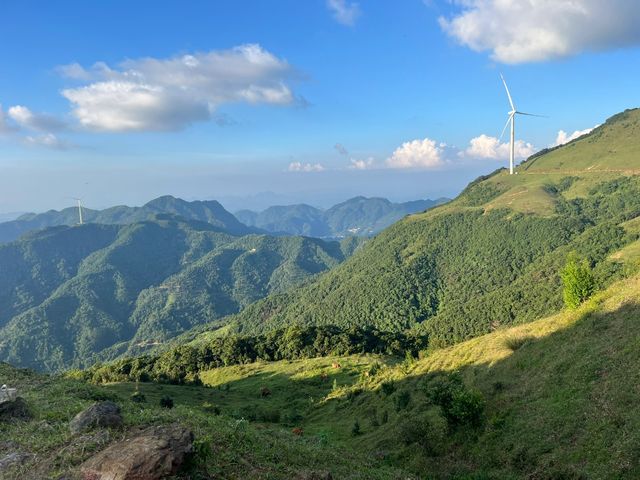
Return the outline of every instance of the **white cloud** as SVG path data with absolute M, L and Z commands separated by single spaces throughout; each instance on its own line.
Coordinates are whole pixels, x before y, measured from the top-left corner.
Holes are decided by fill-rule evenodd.
M 351 169 L 360 170 L 364 170 L 369 169 L 374 167 L 374 161 L 373 157 L 369 157 L 366 159 L 356 159 L 354 158 L 350 159 L 351 165 L 348 167 Z
M 437 168 L 443 166 L 445 162 L 443 156 L 445 151 L 446 145 L 442 144 L 438 144 L 433 140 L 426 138 L 422 140 L 416 140 L 404 143 L 394 151 L 390 158 L 387 159 L 387 165 L 391 168 L 407 168 L 428 169 Z
M 582 130 L 575 131 L 571 134 L 569 134 L 563 130 L 559 130 L 555 143 L 551 146 L 558 146 L 563 145 L 572 141 L 576 139 L 593 131 L 595 127 L 589 128 Z
M 327 6 L 333 13 L 334 19 L 343 25 L 352 26 L 354 25 L 356 20 L 360 15 L 361 11 L 358 3 L 353 2 L 349 2 L 346 0 L 327 0 Z
M 60 150 L 64 150 L 69 149 L 71 145 L 61 140 L 52 133 L 42 134 L 44 135 L 32 136 L 26 136 L 24 139 L 24 143 L 31 146 L 36 146 L 43 147 Z
M 9 107 L 8 116 L 21 126 L 32 130 L 45 131 L 49 132 L 54 131 L 63 130 L 66 126 L 63 121 L 55 117 L 45 114 L 35 114 L 26 107 L 19 105 Z
M 325 170 L 324 166 L 318 163 L 314 164 L 308 163 L 295 162 L 291 162 L 288 167 L 288 171 L 295 172 L 321 172 Z
M 470 140 L 469 147 L 462 152 L 460 156 L 477 159 L 498 160 L 505 160 L 510 158 L 510 144 L 500 142 L 499 138 L 491 137 L 483 134 Z M 536 151 L 533 145 L 520 140 L 516 140 L 515 145 L 515 155 L 516 159 L 522 159 L 527 158 L 532 155 Z
M 510 64 L 539 61 L 570 56 L 586 51 L 601 51 L 640 44 L 640 2 L 631 0 L 453 0 L 462 8 L 461 12 L 449 19 L 441 17 L 440 24 L 444 31 L 462 44 L 476 51 L 490 51 L 493 59 L 500 62 Z
M 278 58 L 258 45 L 248 44 L 227 50 L 179 56 L 165 59 L 147 58 L 126 61 L 114 70 L 104 63 L 96 63 L 89 71 L 76 64 L 60 67 L 59 71 L 66 76 L 92 82 L 85 85 L 63 90 L 62 95 L 70 101 L 73 107 L 73 113 L 83 127 L 93 130 L 110 132 L 125 131 L 155 131 L 178 130 L 193 123 L 212 119 L 218 106 L 225 103 L 235 103 L 289 105 L 298 101 L 286 82 L 296 76 L 293 68 L 284 60 Z

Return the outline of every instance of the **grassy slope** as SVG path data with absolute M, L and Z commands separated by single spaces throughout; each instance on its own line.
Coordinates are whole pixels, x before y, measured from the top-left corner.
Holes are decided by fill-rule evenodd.
M 128 428 L 142 424 L 179 421 L 193 427 L 200 440 L 210 439 L 215 454 L 204 463 L 209 474 L 232 478 L 291 478 L 297 472 L 321 469 L 333 471 L 334 478 L 551 478 L 639 478 L 640 417 L 636 407 L 640 382 L 640 275 L 618 282 L 574 312 L 565 312 L 518 327 L 505 329 L 432 353 L 410 365 L 391 359 L 369 356 L 315 359 L 229 367 L 202 373 L 206 387 L 140 384 L 148 402 L 139 406 L 127 400 L 136 387 L 132 383 L 92 387 L 70 380 L 55 380 L 0 367 L 1 380 L 21 388 L 37 417 L 29 423 L 1 424 L 0 434 L 16 441 L 25 449 L 39 454 L 37 471 L 28 465 L 24 470 L 47 478 L 72 468 L 108 440 L 95 435 L 70 437 L 65 422 L 93 398 L 112 397 L 123 405 Z M 426 409 L 425 383 L 435 375 L 459 370 L 467 385 L 482 392 L 487 403 L 481 426 L 451 429 L 439 455 L 431 456 L 398 440 L 398 422 Z M 395 411 L 395 399 L 405 390 L 412 394 L 408 410 Z M 177 407 L 170 412 L 155 406 L 162 395 L 172 395 Z M 393 381 L 397 391 L 388 396 L 381 392 L 381 383 Z M 353 438 L 350 430 L 357 419 L 363 433 Z M 375 427 L 371 419 L 382 419 L 386 411 L 389 421 Z M 290 433 L 293 426 L 305 429 L 302 438 Z M 268 387 L 273 394 L 266 399 L 260 396 L 261 387 Z M 378 372 L 370 376 L 362 375 L 375 363 Z M 212 404 L 223 410 L 220 417 L 210 413 Z M 248 424 L 239 418 L 259 417 Z M 113 431 L 111 440 L 123 435 Z M 342 368 L 331 368 L 338 361 Z
M 282 297 L 271 297 L 251 306 L 239 315 L 230 318 L 232 331 L 261 331 L 295 322 L 306 323 L 374 324 L 381 328 L 404 329 L 418 321 L 439 344 L 450 343 L 491 331 L 495 326 L 522 323 L 557 311 L 561 305 L 556 272 L 569 251 L 581 249 L 592 241 L 587 238 L 595 223 L 600 227 L 611 218 L 586 219 L 555 211 L 559 204 L 578 197 L 592 203 L 596 201 L 591 189 L 606 182 L 640 173 L 640 108 L 616 116 L 587 136 L 525 162 L 512 177 L 502 170 L 472 185 L 455 200 L 421 214 L 408 216 L 381 233 L 350 259 L 306 287 Z M 619 247 L 600 240 L 599 246 L 611 251 L 592 261 L 599 263 Z M 572 180 L 568 187 L 552 191 L 565 180 Z M 629 205 L 627 215 L 638 214 Z

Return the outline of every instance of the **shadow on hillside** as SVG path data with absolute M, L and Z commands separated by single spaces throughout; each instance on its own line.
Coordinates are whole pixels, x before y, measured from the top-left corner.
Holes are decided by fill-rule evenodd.
M 482 361 L 482 351 L 466 352 L 458 347 L 448 350 L 466 386 L 481 392 L 485 402 L 481 425 L 475 426 L 450 426 L 437 455 L 402 443 L 399 431 L 400 422 L 416 417 L 429 408 L 428 392 L 434 379 L 451 373 L 448 369 L 427 369 L 430 358 L 420 360 L 405 370 L 400 362 L 367 375 L 367 363 L 344 360 L 341 368 L 332 368 L 330 358 L 321 367 L 317 361 L 301 361 L 304 366 L 285 373 L 265 368 L 251 372 L 251 366 L 239 366 L 236 378 L 222 379 L 216 387 L 188 387 L 172 385 L 140 384 L 154 402 L 163 395 L 175 396 L 178 404 L 186 404 L 207 409 L 207 405 L 219 407 L 223 414 L 260 423 L 278 424 L 285 428 L 300 427 L 309 435 L 328 435 L 329 441 L 367 450 L 379 461 L 394 463 L 420 474 L 427 472 L 437 478 L 451 478 L 454 473 L 477 475 L 463 478 L 640 478 L 640 415 L 637 408 L 640 391 L 640 305 L 629 301 L 611 312 L 587 312 L 567 327 L 538 338 L 529 333 L 509 335 L 491 334 L 468 348 L 502 348 L 505 357 L 493 362 Z M 353 437 L 352 427 L 357 420 L 361 432 Z M 393 384 L 393 389 L 382 389 L 382 383 Z M 309 362 L 309 371 L 305 373 L 304 362 Z

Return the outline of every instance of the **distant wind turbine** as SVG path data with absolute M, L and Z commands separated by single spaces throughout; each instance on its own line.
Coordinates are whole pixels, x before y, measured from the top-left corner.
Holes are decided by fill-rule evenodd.
M 502 139 L 506 130 L 510 123 L 511 124 L 510 143 L 510 175 L 514 175 L 515 147 L 515 119 L 516 115 L 532 116 L 537 117 L 546 118 L 545 116 L 532 114 L 518 111 L 515 106 L 506 82 L 502 74 L 500 75 L 506 91 L 511 108 L 511 112 L 507 112 L 509 116 L 501 134 L 500 139 Z
M 82 205 L 81 203 L 82 199 L 73 197 L 71 197 L 72 199 L 77 201 L 78 214 L 79 218 L 79 224 L 81 225 L 83 224 L 83 220 Z

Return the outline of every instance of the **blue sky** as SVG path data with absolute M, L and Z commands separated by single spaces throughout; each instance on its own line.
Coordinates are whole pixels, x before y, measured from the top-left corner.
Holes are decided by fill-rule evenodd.
M 625 0 L 562 0 L 531 2 L 525 0 L 403 1 L 287 0 L 51 2 L 10 0 L 0 4 L 0 106 L 0 212 L 61 208 L 70 203 L 67 197 L 81 196 L 89 207 L 142 203 L 165 193 L 188 198 L 219 198 L 231 208 L 260 206 L 264 199 L 244 198 L 271 191 L 268 202 L 304 202 L 325 206 L 355 195 L 384 196 L 398 200 L 455 195 L 470 179 L 506 164 L 507 146 L 498 139 L 510 109 L 498 73 L 505 74 L 519 109 L 550 116 L 545 119 L 523 119 L 518 125 L 519 157 L 556 143 L 561 129 L 568 136 L 597 125 L 614 113 L 640 104 L 638 81 L 640 70 L 640 7 Z

